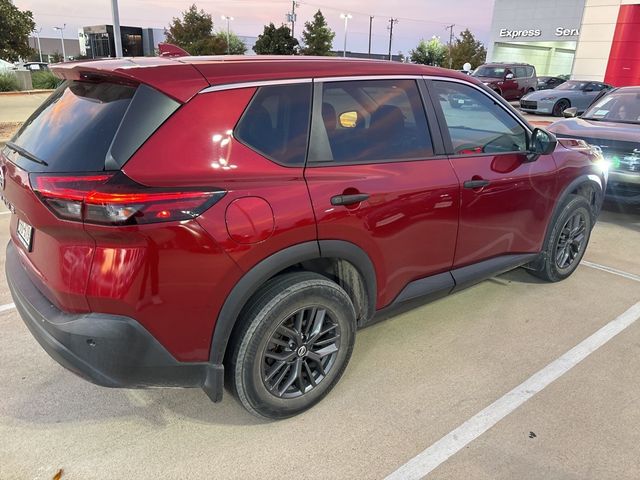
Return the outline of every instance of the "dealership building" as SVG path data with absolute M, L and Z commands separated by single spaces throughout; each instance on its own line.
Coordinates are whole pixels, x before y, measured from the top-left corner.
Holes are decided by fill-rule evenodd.
M 640 0 L 496 0 L 495 4 L 487 60 L 495 62 L 523 62 L 535 65 L 538 75 L 571 75 L 572 78 L 607 82 L 617 86 L 630 85 L 640 85 Z

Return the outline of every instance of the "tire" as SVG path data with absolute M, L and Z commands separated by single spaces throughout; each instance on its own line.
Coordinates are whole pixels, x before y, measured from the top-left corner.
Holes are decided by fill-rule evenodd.
M 592 209 L 589 203 L 584 197 L 576 195 L 569 195 L 555 218 L 543 251 L 543 259 L 536 270 L 529 270 L 532 274 L 546 281 L 553 282 L 564 280 L 572 274 L 579 264 L 587 248 L 593 223 Z
M 563 111 L 568 108 L 570 108 L 571 105 L 569 101 L 565 99 L 560 99 L 554 106 L 552 112 L 553 116 L 560 117 L 564 116 L 563 115 Z
M 235 339 L 230 364 L 227 370 L 229 383 L 233 392 L 245 408 L 254 415 L 271 419 L 282 419 L 296 415 L 312 407 L 328 394 L 341 377 L 351 356 L 355 339 L 356 319 L 355 309 L 347 293 L 337 284 L 318 274 L 309 272 L 296 272 L 282 275 L 270 280 L 254 296 L 239 319 L 242 327 Z

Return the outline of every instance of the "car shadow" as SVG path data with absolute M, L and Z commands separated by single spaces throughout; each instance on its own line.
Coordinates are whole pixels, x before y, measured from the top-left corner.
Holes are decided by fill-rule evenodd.
M 640 205 L 621 204 L 612 200 L 606 199 L 599 217 L 598 221 L 609 223 L 628 229 L 638 232 L 640 232 Z
M 13 398 L 0 409 L 10 416 L 25 423 L 35 425 L 46 425 L 64 423 L 93 423 L 112 420 L 116 418 L 127 419 L 154 427 L 163 427 L 181 417 L 200 423 L 214 425 L 253 426 L 269 423 L 250 414 L 234 399 L 230 392 L 226 391 L 222 403 L 212 403 L 200 388 L 183 388 L 115 389 L 97 386 L 78 378 L 55 364 L 41 372 L 37 379 L 26 379 L 27 384 L 19 388 L 20 394 Z

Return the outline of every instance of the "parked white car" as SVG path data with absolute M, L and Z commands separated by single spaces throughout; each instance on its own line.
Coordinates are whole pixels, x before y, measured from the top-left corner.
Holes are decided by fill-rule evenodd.
M 16 68 L 14 64 L 1 59 L 0 60 L 0 72 L 7 72 L 5 71 L 15 70 Z

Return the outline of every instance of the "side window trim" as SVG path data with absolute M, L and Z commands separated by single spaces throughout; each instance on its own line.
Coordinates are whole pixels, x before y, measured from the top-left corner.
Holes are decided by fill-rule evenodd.
M 486 96 L 493 101 L 496 106 L 500 108 L 514 118 L 525 130 L 528 139 L 533 131 L 530 126 L 502 104 L 502 98 L 497 98 L 492 91 L 488 91 L 472 83 L 451 78 L 425 76 L 423 78 L 437 117 L 441 135 L 444 143 L 446 154 L 451 158 L 482 156 L 486 156 L 486 153 L 474 154 L 456 154 L 453 148 L 453 145 L 444 114 L 440 105 L 434 89 L 432 85 L 433 81 L 462 84 L 475 89 Z M 490 155 L 511 155 L 514 153 L 525 153 L 523 152 L 502 152 L 500 153 L 493 153 Z
M 422 106 L 427 119 L 427 127 L 433 143 L 434 157 L 440 157 L 446 155 L 445 143 L 440 123 L 437 117 L 436 109 L 433 104 L 431 97 L 427 88 L 425 80 L 416 81 L 422 102 Z

